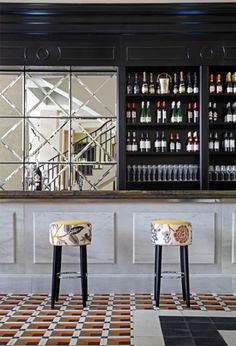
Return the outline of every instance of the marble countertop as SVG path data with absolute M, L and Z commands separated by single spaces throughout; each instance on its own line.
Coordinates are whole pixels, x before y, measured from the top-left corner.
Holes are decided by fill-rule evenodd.
M 236 191 L 232 190 L 228 191 L 212 191 L 186 190 L 156 191 L 108 191 L 69 191 L 64 191 L 0 191 L 0 200 L 9 200 L 13 201 L 18 200 L 50 200 L 79 199 L 92 199 L 115 200 L 119 199 L 130 200 L 143 200 L 145 199 L 158 200 L 208 200 L 206 199 L 215 200 L 236 200 Z

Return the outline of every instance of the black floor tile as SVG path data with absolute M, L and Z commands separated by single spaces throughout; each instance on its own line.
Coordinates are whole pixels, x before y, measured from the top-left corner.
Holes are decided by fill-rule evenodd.
M 179 336 L 186 337 L 192 337 L 192 336 L 189 329 L 182 329 L 177 327 L 175 328 L 170 328 L 162 327 L 162 332 L 164 336 L 169 337 Z
M 185 318 L 180 316 L 159 316 L 160 321 L 165 323 L 166 322 L 170 323 L 174 322 L 176 323 L 183 322 L 183 323 L 185 322 Z
M 209 317 L 189 316 L 190 317 L 185 317 L 185 321 L 188 323 L 213 323 Z
M 215 325 L 218 331 L 219 330 L 236 330 L 236 323 L 215 323 Z
M 215 323 L 236 323 L 236 317 L 211 317 L 210 319 Z
M 226 342 L 221 338 L 212 338 L 203 337 L 199 338 L 194 338 L 195 344 L 197 346 L 227 346 Z
M 212 331 L 217 330 L 215 324 L 211 323 L 189 323 L 188 325 L 190 330 L 192 331 L 193 330 L 197 330 L 201 331 L 206 330 Z
M 196 346 L 196 345 L 193 339 L 188 337 L 164 337 L 165 345 L 168 346 Z
M 191 333 L 193 337 L 208 337 L 210 338 L 215 337 L 219 337 L 219 334 L 217 330 L 216 329 L 214 330 L 208 330 L 210 329 L 202 330 L 198 329 L 196 330 L 191 330 Z
M 175 328 L 184 329 L 188 329 L 188 324 L 184 322 L 180 322 L 176 323 L 175 322 L 171 323 L 167 322 L 161 322 L 161 326 L 162 328 L 177 329 Z

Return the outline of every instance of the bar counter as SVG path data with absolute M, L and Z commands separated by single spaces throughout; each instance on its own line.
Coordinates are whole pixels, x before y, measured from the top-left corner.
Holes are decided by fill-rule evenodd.
M 147 199 L 156 200 L 176 200 L 176 199 L 184 201 L 187 200 L 213 200 L 216 202 L 221 200 L 225 200 L 236 201 L 236 190 L 232 190 L 224 191 L 226 190 L 212 191 L 203 190 L 201 191 L 192 190 L 186 191 L 187 190 L 153 191 L 133 191 L 135 190 L 129 191 L 70 191 L 64 190 L 62 191 L 0 191 L 0 200 L 36 200 L 43 200 L 47 199 L 50 200 L 87 199 L 99 199 L 118 200 L 122 199 L 127 200 L 143 200 Z
M 51 279 L 52 249 L 49 243 L 48 230 L 50 223 L 57 220 L 69 219 L 81 219 L 90 221 L 92 225 L 92 243 L 88 249 L 89 292 L 152 292 L 153 286 L 153 270 L 154 248 L 151 243 L 150 222 L 155 219 L 182 219 L 192 222 L 193 228 L 193 244 L 189 247 L 190 259 L 191 287 L 192 292 L 234 292 L 236 288 L 236 191 L 81 191 L 39 192 L 23 191 L 0 191 L 0 229 L 1 233 L 0 252 L 0 292 L 50 292 Z M 63 248 L 63 271 L 77 271 L 79 255 L 79 248 Z M 171 246 L 164 249 L 163 254 L 164 270 L 179 270 L 179 251 Z M 80 292 L 80 285 L 78 280 L 63 280 L 62 285 L 62 292 Z M 162 289 L 166 292 L 180 292 L 180 280 L 163 280 Z

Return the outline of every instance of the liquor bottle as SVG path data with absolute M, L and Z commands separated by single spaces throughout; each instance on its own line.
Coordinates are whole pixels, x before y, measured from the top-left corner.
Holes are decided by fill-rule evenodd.
M 134 123 L 132 124 L 136 123 L 137 119 L 137 117 L 136 104 L 134 103 L 132 103 L 131 112 L 131 123 Z
M 138 73 L 135 73 L 135 78 L 133 90 L 134 94 L 140 94 L 140 86 L 138 80 Z
M 131 152 L 132 151 L 132 147 L 131 138 L 130 132 L 128 132 L 127 135 L 126 146 L 126 150 L 127 152 Z
M 151 119 L 152 121 L 151 116 L 150 103 L 151 102 L 147 101 L 147 105 L 146 116 L 146 123 L 151 123 Z
M 177 112 L 176 103 L 175 101 L 172 101 L 171 106 L 171 117 L 170 121 L 171 123 L 175 123 L 177 120 L 176 121 L 177 116 Z
M 144 123 L 146 119 L 146 116 L 145 103 L 143 100 L 141 103 L 141 110 L 140 119 L 140 123 Z
M 227 132 L 226 131 L 223 135 L 222 146 L 223 151 L 225 152 L 229 152 L 230 150 L 230 140 Z
M 198 103 L 196 102 L 194 102 L 193 109 L 193 121 L 196 125 L 199 121 L 199 116 Z
M 151 148 L 151 143 L 148 132 L 146 132 L 145 146 L 145 150 L 146 152 L 150 152 Z
M 235 95 L 236 91 L 236 72 L 232 75 L 233 88 L 233 92 Z
M 153 79 L 153 73 L 150 73 L 150 77 L 149 88 L 149 93 L 151 94 L 155 94 L 155 87 Z
M 193 140 L 191 131 L 188 132 L 187 140 L 186 151 L 188 152 L 192 152 L 193 150 Z
M 161 142 L 161 152 L 166 152 L 167 150 L 167 140 L 166 140 L 164 131 L 162 131 Z
M 181 109 L 181 103 L 179 100 L 177 103 L 176 119 L 176 121 L 177 123 L 181 123 L 183 121 L 183 117 Z
M 208 113 L 209 123 L 213 123 L 213 113 L 212 102 L 209 102 L 209 108 Z
M 213 103 L 213 122 L 217 122 L 218 118 L 218 114 L 216 106 L 216 103 Z
M 226 105 L 226 114 L 224 118 L 224 122 L 228 123 L 233 121 L 233 114 L 231 108 L 231 104 L 229 101 Z
M 160 82 L 158 77 L 157 75 L 156 84 L 156 93 L 159 94 L 161 93 L 160 84 Z
M 164 100 L 162 103 L 162 123 L 167 123 L 167 114 L 166 103 Z
M 193 123 L 193 115 L 192 104 L 190 103 L 188 103 L 187 110 L 187 122 L 189 123 Z
M 139 148 L 141 152 L 145 152 L 146 151 L 145 142 L 144 135 L 145 134 L 141 133 L 141 136 L 139 144 Z
M 174 73 L 173 82 L 173 94 L 177 94 L 179 92 L 177 78 L 177 73 Z
M 187 74 L 187 93 L 189 94 L 193 93 L 193 88 L 191 79 L 191 75 L 189 71 Z
M 214 80 L 214 75 L 212 74 L 210 74 L 209 89 L 209 93 L 211 94 L 215 93 L 216 90 Z
M 162 121 L 162 114 L 161 103 L 159 100 L 157 103 L 156 115 L 156 119 L 157 123 L 161 123 Z
M 231 72 L 228 72 L 226 76 L 226 93 L 228 93 L 228 94 L 233 92 L 233 87 L 231 75 Z
M 170 135 L 169 148 L 170 153 L 171 152 L 175 152 L 175 143 L 173 134 L 172 131 Z
M 127 124 L 131 123 L 131 104 L 129 103 L 127 104 L 126 115 L 126 123 L 129 123 Z
M 216 84 L 216 93 L 218 94 L 223 92 L 223 87 L 221 79 L 221 75 L 219 74 L 217 75 Z
M 198 152 L 199 150 L 199 144 L 197 131 L 196 130 L 193 134 L 193 152 Z
M 232 120 L 235 124 L 236 120 L 236 102 L 235 103 L 234 102 L 232 106 L 233 110 Z
M 234 132 L 230 132 L 229 137 L 229 151 L 231 152 L 235 152 L 235 139 L 233 133 Z
M 179 89 L 179 93 L 181 94 L 186 92 L 185 84 L 184 79 L 183 71 L 181 71 L 180 74 Z
M 161 150 L 161 141 L 159 137 L 159 133 L 157 130 L 156 135 L 156 137 L 154 143 L 154 148 L 155 152 L 160 152 Z
M 194 95 L 195 94 L 199 93 L 198 80 L 197 76 L 197 72 L 194 72 L 194 78 L 193 91 Z
M 213 152 L 214 150 L 214 143 L 212 134 L 210 131 L 209 136 L 209 152 Z
M 39 164 L 37 163 L 34 168 L 33 175 L 34 191 L 41 191 L 42 189 L 42 173 L 39 167 Z
M 133 152 L 137 152 L 138 150 L 138 148 L 136 138 L 136 134 L 134 130 L 133 133 L 132 138 L 132 142 L 131 151 Z
M 146 72 L 143 72 L 142 84 L 141 89 L 141 93 L 143 94 L 147 94 L 148 92 L 148 85 Z
M 126 90 L 127 94 L 132 94 L 133 92 L 133 88 L 131 82 L 131 74 L 129 73 L 127 77 L 127 83 Z
M 213 140 L 213 151 L 215 152 L 219 152 L 220 146 L 218 135 L 218 134 L 219 133 L 215 132 Z
M 179 133 L 177 132 L 176 134 L 175 147 L 176 152 L 181 152 L 181 148 L 182 146 L 180 140 Z

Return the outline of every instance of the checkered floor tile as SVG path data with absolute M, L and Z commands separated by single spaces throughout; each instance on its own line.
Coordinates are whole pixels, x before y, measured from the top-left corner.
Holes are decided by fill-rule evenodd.
M 9 295 L 0 294 L 0 345 L 85 345 L 128 345 L 133 345 L 133 310 L 155 309 L 153 303 L 153 297 L 149 294 L 97 294 L 89 296 L 88 307 L 83 310 L 81 296 L 77 295 L 62 295 L 54 310 L 50 310 L 50 296 L 46 294 L 7 294 Z M 236 310 L 236 295 L 232 294 L 192 294 L 191 299 L 191 310 L 214 310 L 229 311 Z M 160 308 L 163 309 L 168 309 L 187 310 L 180 294 L 162 294 Z

